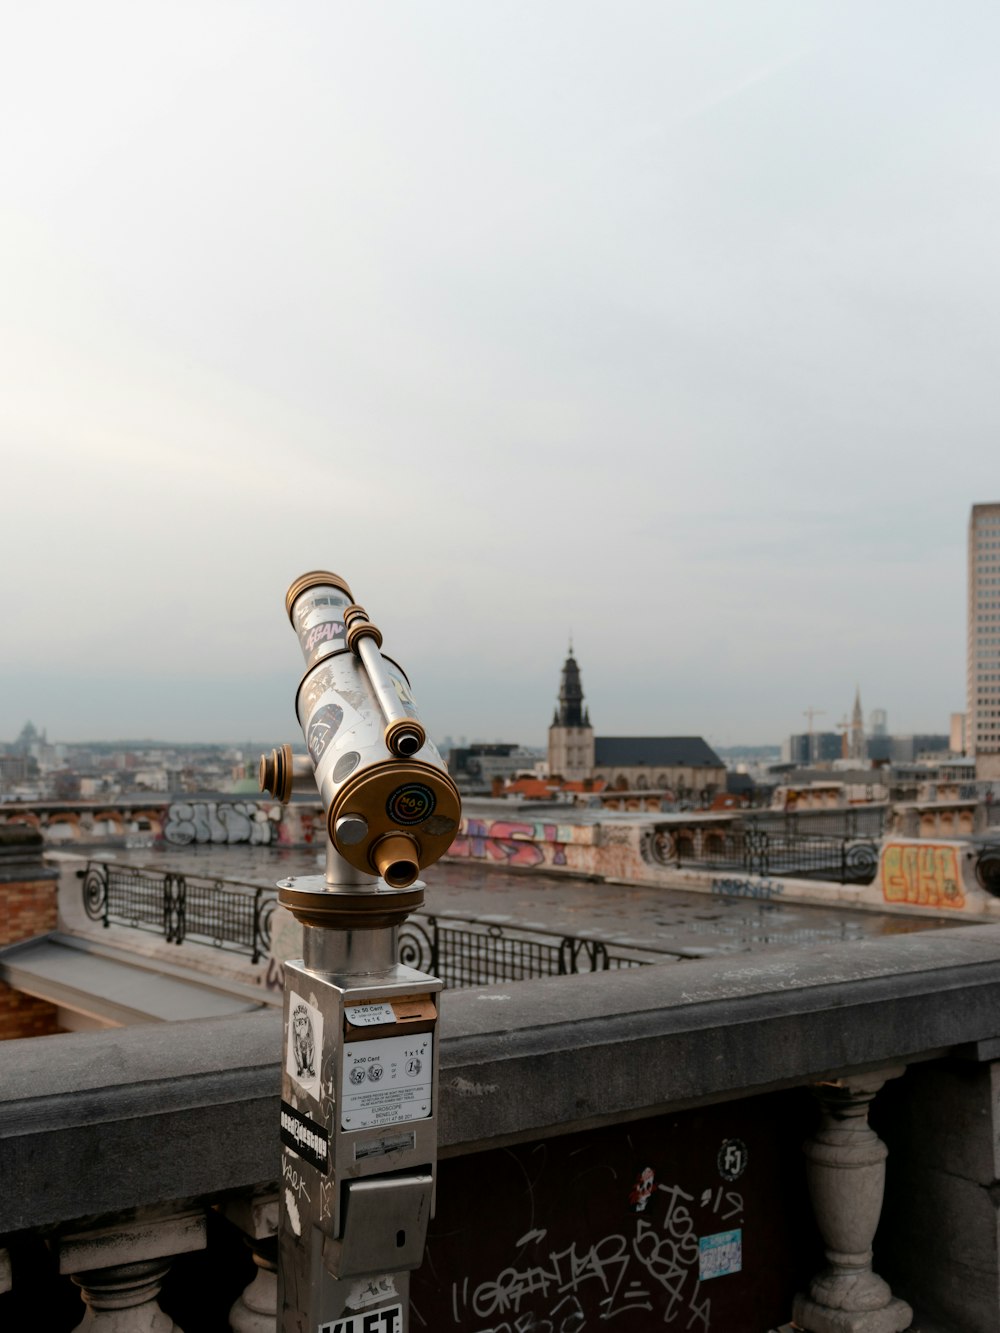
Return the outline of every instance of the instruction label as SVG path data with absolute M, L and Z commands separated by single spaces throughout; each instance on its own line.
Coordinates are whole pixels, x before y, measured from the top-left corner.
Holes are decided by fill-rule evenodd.
M 409 1036 L 399 1036 L 345 1044 L 343 1059 L 343 1095 L 341 1107 L 341 1128 L 352 1130 L 424 1119 L 432 1114 L 432 1093 L 433 1037 L 431 1032 Z
M 393 1024 L 397 1021 L 391 1003 L 371 1003 L 367 1004 L 348 1006 L 345 1010 L 347 1021 L 354 1026 L 373 1026 Z

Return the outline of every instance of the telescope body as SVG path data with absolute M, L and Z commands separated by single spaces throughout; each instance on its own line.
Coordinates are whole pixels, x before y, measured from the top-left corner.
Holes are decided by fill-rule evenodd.
M 380 653 L 381 637 L 340 577 L 324 570 L 303 575 L 290 588 L 285 602 L 307 666 L 296 697 L 296 709 L 327 816 L 328 833 L 336 850 L 359 871 L 380 876 L 393 887 L 404 887 L 448 850 L 458 828 L 461 800 L 435 744 L 425 737 L 407 676 L 398 663 Z

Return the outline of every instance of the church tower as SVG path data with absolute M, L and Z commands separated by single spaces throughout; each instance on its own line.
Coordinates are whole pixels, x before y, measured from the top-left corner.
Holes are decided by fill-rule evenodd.
M 550 775 L 572 781 L 590 778 L 593 774 L 595 748 L 594 734 L 584 700 L 579 668 L 574 656 L 571 642 L 568 655 L 562 670 L 557 707 L 549 730 L 548 749 L 548 765 Z

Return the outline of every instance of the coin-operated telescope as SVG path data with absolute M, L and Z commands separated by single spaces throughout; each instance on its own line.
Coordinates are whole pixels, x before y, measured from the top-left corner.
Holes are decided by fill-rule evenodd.
M 426 739 L 405 673 L 399 665 L 381 653 L 382 636 L 339 575 L 317 570 L 299 577 L 288 590 L 285 604 L 300 641 L 307 668 L 297 694 L 296 709 L 326 813 L 329 836 L 334 849 L 361 874 L 377 875 L 393 888 L 405 888 L 448 849 L 457 830 L 460 808 L 459 795 L 434 745 Z M 287 802 L 296 778 L 290 746 L 261 759 L 261 787 Z
M 447 851 L 459 826 L 460 798 L 436 749 L 425 736 L 403 668 L 381 653 L 382 636 L 339 575 L 317 570 L 297 578 L 286 594 L 286 607 L 307 664 L 295 701 L 309 756 L 300 762 L 286 745 L 260 760 L 260 787 L 286 802 L 303 783 L 319 788 L 329 833 L 325 874 L 280 881 L 278 899 L 303 926 L 303 959 L 286 962 L 281 1116 L 282 1172 L 279 1232 L 278 1333 L 407 1333 L 409 1271 L 420 1265 L 434 1195 L 438 1090 L 437 1002 L 442 982 L 398 963 L 399 926 L 424 900 L 418 873 Z

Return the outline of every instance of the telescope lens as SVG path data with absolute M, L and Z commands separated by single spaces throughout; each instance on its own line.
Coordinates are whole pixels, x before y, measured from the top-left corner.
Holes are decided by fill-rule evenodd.
M 398 751 L 401 756 L 405 757 L 409 757 L 417 753 L 421 746 L 421 741 L 414 733 L 406 733 L 398 739 Z

